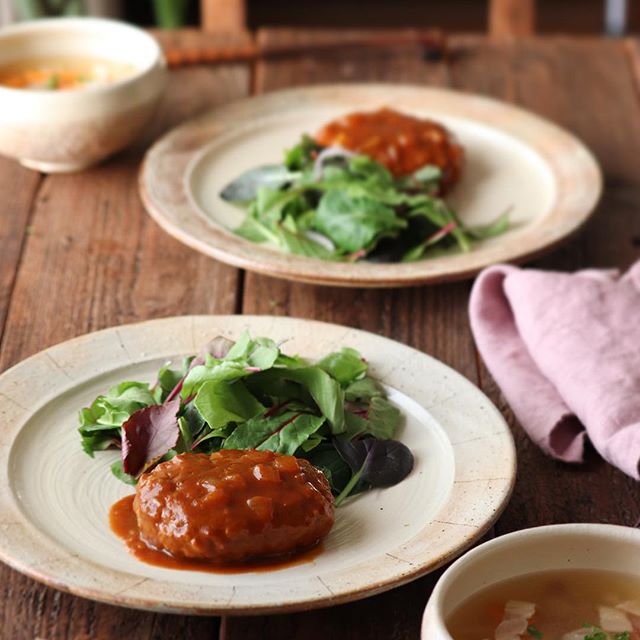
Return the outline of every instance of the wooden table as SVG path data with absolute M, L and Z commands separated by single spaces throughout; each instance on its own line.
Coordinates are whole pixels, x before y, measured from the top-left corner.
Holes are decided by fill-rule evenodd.
M 605 195 L 595 216 L 578 237 L 534 266 L 567 270 L 589 267 L 626 267 L 640 256 L 640 48 L 631 41 L 557 37 L 499 44 L 468 36 L 451 38 L 448 60 L 428 63 L 415 45 L 387 51 L 363 50 L 335 51 L 320 55 L 211 67 L 188 67 L 174 71 L 156 129 L 145 143 L 86 173 L 44 177 L 5 159 L 0 160 L 0 370 L 42 349 L 83 333 L 118 324 L 177 314 L 204 313 L 281 314 L 336 322 L 383 334 L 432 354 L 461 372 L 486 392 L 505 413 L 513 429 L 519 456 L 519 476 L 512 502 L 495 527 L 495 535 L 540 524 L 580 521 L 636 524 L 640 511 L 638 484 L 592 455 L 586 465 L 576 469 L 549 460 L 523 434 L 473 347 L 467 319 L 469 283 L 397 290 L 341 290 L 282 282 L 233 269 L 191 251 L 165 234 L 144 212 L 137 193 L 137 171 L 144 148 L 161 133 L 191 115 L 236 98 L 299 84 L 377 80 L 443 86 L 486 94 L 519 104 L 557 122 L 582 138 L 597 155 L 606 175 Z M 207 638 L 242 639 L 413 639 L 419 636 L 420 618 L 435 577 L 427 577 L 402 588 L 357 603 L 289 616 L 214 619 L 151 614 L 102 605 L 53 590 L 0 566 L 0 638 L 8 640 L 43 638 L 50 640 Z M 312 38 L 309 33 L 272 30 L 259 34 L 264 42 L 281 43 Z

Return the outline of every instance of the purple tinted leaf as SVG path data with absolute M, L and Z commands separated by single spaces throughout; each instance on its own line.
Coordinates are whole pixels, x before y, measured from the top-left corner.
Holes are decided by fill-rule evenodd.
M 217 359 L 221 359 L 225 358 L 231 348 L 235 343 L 223 336 L 218 336 L 209 342 L 197 357 L 193 358 L 185 374 L 168 395 L 164 403 L 169 402 L 179 395 L 182 390 L 186 377 L 194 367 L 203 365 L 206 360 L 206 356 L 209 355 Z
M 400 482 L 410 474 L 414 464 L 414 458 L 408 447 L 397 440 L 380 440 L 373 438 L 365 438 L 351 441 L 341 438 L 335 438 L 334 443 L 337 450 L 350 467 L 354 474 L 361 472 L 360 478 L 374 487 L 384 487 L 391 486 Z
M 401 442 L 394 440 L 379 440 L 375 439 L 372 447 L 370 456 L 363 472 L 364 479 L 375 487 L 385 487 L 394 485 L 405 479 L 413 469 L 414 463 L 414 458 L 409 448 Z
M 173 401 L 181 392 L 185 381 L 190 371 L 196 366 L 202 365 L 204 362 L 204 357 L 200 356 L 193 358 L 185 374 L 179 381 L 170 393 L 169 393 L 164 402 L 166 404 Z
M 163 455 L 176 445 L 179 435 L 179 427 L 177 417 L 180 406 L 180 399 L 176 398 L 161 405 L 152 405 L 134 412 L 122 426 L 122 466 L 125 473 L 135 476 L 142 472 L 149 464 Z

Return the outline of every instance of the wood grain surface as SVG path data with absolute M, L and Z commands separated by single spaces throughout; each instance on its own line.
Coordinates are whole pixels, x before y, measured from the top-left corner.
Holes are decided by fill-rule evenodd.
M 245 67 L 216 68 L 215 70 L 192 68 L 175 72 L 155 128 L 141 145 L 92 170 L 80 174 L 40 177 L 6 161 L 1 164 L 0 175 L 3 196 L 0 227 L 12 233 L 8 248 L 17 243 L 13 265 L 19 264 L 16 276 L 4 276 L 11 266 L 3 241 L 0 262 L 0 272 L 10 287 L 11 299 L 0 310 L 0 320 L 6 312 L 0 357 L 1 370 L 47 346 L 86 332 L 124 322 L 187 313 L 234 313 L 240 277 L 236 271 L 192 252 L 162 232 L 146 215 L 137 195 L 137 170 L 144 147 L 161 132 L 219 102 L 244 96 L 249 88 L 249 73 Z M 48 589 L 0 564 L 0 637 L 4 640 L 64 640 L 180 638 L 199 640 L 217 637 L 218 620 L 151 614 L 98 604 Z M 26 235 L 22 253 L 20 239 Z
M 636 161 L 640 140 L 640 50 L 635 43 L 613 40 L 553 38 L 493 43 L 482 37 L 452 37 L 447 61 L 427 62 L 419 46 L 387 51 L 340 51 L 247 65 L 220 65 L 210 69 L 199 67 L 173 71 L 169 91 L 156 127 L 143 144 L 90 171 L 78 175 L 41 177 L 5 160 L 0 161 L 0 370 L 55 342 L 102 327 L 154 317 L 192 313 L 266 313 L 306 317 L 346 324 L 392 337 L 440 358 L 482 387 L 510 419 L 519 451 L 519 478 L 513 500 L 495 528 L 497 533 L 553 522 L 584 521 L 634 524 L 640 514 L 639 485 L 593 456 L 585 466 L 573 468 L 548 460 L 523 434 L 473 347 L 466 312 L 470 283 L 389 291 L 335 289 L 286 283 L 229 268 L 192 252 L 164 234 L 144 213 L 136 192 L 137 170 L 142 151 L 152 138 L 188 116 L 249 93 L 320 82 L 379 80 L 445 86 L 482 93 L 519 104 L 557 122 L 580 136 L 594 151 L 606 174 L 605 196 L 594 218 L 575 240 L 534 266 L 563 270 L 608 266 L 624 268 L 640 257 L 640 164 Z M 430 576 L 396 590 L 357 603 L 297 615 L 217 619 L 155 615 L 111 607 L 61 594 L 0 566 L 0 638 L 9 640 L 170 639 L 368 639 L 410 640 L 418 638 L 421 614 L 436 576 Z M 284 44 L 313 37 L 305 31 L 263 31 L 260 41 Z
M 512 39 L 518 37 L 531 35 L 535 31 L 536 13 L 536 0 L 489 0 L 489 16 L 488 25 L 490 38 L 499 39 Z

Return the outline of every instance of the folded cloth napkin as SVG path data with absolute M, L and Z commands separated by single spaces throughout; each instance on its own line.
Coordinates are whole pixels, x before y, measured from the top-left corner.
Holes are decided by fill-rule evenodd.
M 521 424 L 533 440 L 550 455 L 567 462 L 583 461 L 586 434 L 605 459 L 636 479 L 640 479 L 640 261 L 623 276 L 614 271 L 589 270 L 571 274 L 520 269 L 499 264 L 483 271 L 474 284 L 470 301 L 471 326 L 479 351 Z

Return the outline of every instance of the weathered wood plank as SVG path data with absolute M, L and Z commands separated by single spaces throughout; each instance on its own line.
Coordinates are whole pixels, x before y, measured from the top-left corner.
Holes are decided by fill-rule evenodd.
M 158 29 L 148 30 L 159 42 L 170 67 L 199 64 L 227 64 L 245 62 L 255 56 L 256 50 L 253 35 L 246 31 L 220 31 L 212 32 L 193 28 L 176 30 Z
M 193 68 L 174 72 L 155 130 L 135 148 L 83 174 L 47 177 L 42 184 L 32 214 L 32 232 L 28 237 L 11 299 L 0 359 L 0 370 L 51 344 L 103 327 L 155 317 L 195 313 L 234 313 L 239 283 L 238 272 L 188 249 L 164 233 L 145 213 L 137 193 L 137 172 L 142 152 L 157 135 L 187 117 L 219 103 L 247 94 L 250 76 L 246 67 L 219 67 L 215 69 Z M 155 615 L 102 605 L 57 592 L 0 566 L 0 636 L 16 640 L 40 637 L 46 640 L 180 638 L 203 639 L 216 637 L 218 620 Z
M 0 341 L 2 336 L 9 304 L 14 285 L 18 267 L 26 236 L 30 230 L 28 224 L 32 205 L 41 181 L 41 174 L 22 167 L 16 162 L 7 158 L 0 158 L 0 194 L 2 194 L 2 205 L 0 212 Z
M 200 0 L 202 29 L 213 32 L 237 32 L 246 28 L 247 18 L 247 0 Z
M 640 133 L 639 105 L 621 45 L 616 42 L 555 40 L 493 45 L 483 38 L 458 38 L 451 43 L 451 63 L 429 81 L 486 94 L 520 104 L 554 120 L 578 134 L 590 145 L 606 169 L 607 191 L 596 218 L 574 242 L 535 264 L 545 268 L 575 269 L 587 266 L 626 266 L 639 255 L 640 219 L 634 215 L 640 203 L 640 177 L 633 157 Z M 444 360 L 481 385 L 507 416 L 516 437 L 520 462 L 520 476 L 512 503 L 496 528 L 498 532 L 553 522 L 580 521 L 606 521 L 630 524 L 638 517 L 637 484 L 593 457 L 583 468 L 573 468 L 550 461 L 524 436 L 483 364 L 471 355 L 466 309 L 469 285 L 387 292 L 340 291 L 282 283 L 247 274 L 244 293 L 244 309 L 319 318 L 367 328 L 407 342 Z M 339 608 L 295 615 L 224 620 L 221 636 L 224 640 L 252 637 L 339 638 L 418 638 L 420 616 L 431 586 L 430 577 L 389 593 Z M 297 64 L 259 66 L 259 89 L 276 88 L 304 80 L 313 82 L 334 81 L 347 76 L 360 80 L 372 76 L 382 79 L 426 80 L 421 72 L 416 73 L 416 60 L 404 62 L 395 72 L 381 62 L 363 70 L 351 61 L 302 60 Z
M 243 311 L 247 313 L 268 313 L 306 317 L 347 324 L 389 336 L 425 349 L 457 367 L 471 377 L 476 375 L 469 333 L 462 314 L 455 312 L 464 308 L 468 285 L 462 284 L 428 288 L 402 289 L 387 291 L 330 288 L 284 282 L 247 272 L 245 278 Z M 412 46 L 398 51 L 361 53 L 357 51 L 319 57 L 303 56 L 297 61 L 270 61 L 258 65 L 256 72 L 257 90 L 263 92 L 303 83 L 308 84 L 341 81 L 380 81 L 409 82 L 439 85 L 447 84 L 447 70 L 444 63 L 425 62 L 420 47 Z M 280 43 L 290 43 L 308 37 L 316 41 L 328 36 L 322 32 L 302 32 L 279 29 L 260 33 L 259 41 L 268 44 L 275 39 Z M 343 36 L 347 40 L 359 32 L 348 32 Z M 456 331 L 448 329 L 457 317 Z M 455 336 L 450 340 L 444 339 L 445 335 Z
M 531 266 L 565 271 L 591 267 L 615 267 L 624 269 L 640 257 L 640 218 L 637 213 L 640 206 L 640 168 L 634 160 L 640 140 L 640 104 L 623 44 L 614 40 L 551 38 L 496 45 L 474 38 L 461 38 L 454 45 L 458 53 L 451 67 L 452 82 L 457 88 L 483 93 L 514 102 L 556 122 L 581 138 L 595 154 L 605 173 L 605 191 L 603 199 L 594 216 L 578 236 L 561 249 L 536 262 Z M 483 366 L 481 375 L 483 388 L 510 419 L 518 446 L 519 474 L 514 497 L 495 530 L 499 533 L 542 524 L 579 521 L 604 522 L 632 525 L 637 521 L 640 511 L 636 483 L 592 454 L 587 465 L 576 468 L 554 462 L 541 453 L 517 425 L 490 375 Z
M 107 325 L 161 315 L 196 312 L 231 312 L 237 307 L 236 292 L 243 286 L 236 272 L 190 252 L 164 234 L 143 213 L 136 194 L 135 171 L 142 145 L 81 176 L 63 176 L 44 179 L 33 208 L 26 194 L 36 195 L 38 177 L 14 166 L 18 174 L 7 174 L 0 163 L 0 187 L 7 183 L 9 206 L 2 211 L 22 211 L 17 234 L 7 230 L 8 244 L 0 232 L 0 283 L 4 287 L 4 265 L 9 264 L 11 300 L 0 358 L 0 369 L 54 342 Z M 627 53 L 620 43 L 558 39 L 496 45 L 481 39 L 457 38 L 450 65 L 424 63 L 419 49 L 388 52 L 353 52 L 302 57 L 299 61 L 272 61 L 260 67 L 257 79 L 258 90 L 270 90 L 295 84 L 332 81 L 385 80 L 450 85 L 519 103 L 573 130 L 591 146 L 605 169 L 608 190 L 595 218 L 574 241 L 536 264 L 545 268 L 575 269 L 587 266 L 626 266 L 640 256 L 640 176 L 634 153 L 640 142 L 639 100 Z M 247 274 L 242 298 L 243 311 L 310 317 L 352 325 L 387 335 L 432 353 L 480 384 L 509 416 L 517 441 L 520 460 L 520 477 L 512 503 L 496 528 L 500 533 L 536 524 L 576 520 L 632 523 L 638 516 L 637 484 L 593 458 L 583 469 L 571 469 L 548 460 L 531 444 L 513 420 L 487 371 L 477 363 L 465 316 L 469 284 L 384 292 L 332 289 L 283 283 Z M 145 614 L 104 606 L 45 588 L 5 568 L 0 568 L 0 622 L 3 637 L 87 640 L 91 638 L 210 638 L 216 634 L 217 620 Z M 430 577 L 381 596 L 338 608 L 291 616 L 225 619 L 221 636 L 227 640 L 252 637 L 335 638 L 417 638 L 421 612 L 434 579 Z M 165 127 L 220 100 L 246 94 L 248 78 L 246 70 L 219 68 L 215 72 L 199 69 L 177 72 L 161 119 Z M 33 228 L 21 254 L 22 238 L 30 214 Z M 289 38 L 304 38 L 306 32 L 297 30 Z
M 632 71 L 639 93 L 640 91 L 640 40 L 637 38 L 630 38 L 625 41 L 625 48 L 630 61 Z
M 327 50 L 323 55 L 303 54 L 296 59 L 269 60 L 257 63 L 254 89 L 261 92 L 301 85 L 331 82 L 386 81 L 411 83 L 442 84 L 446 70 L 445 65 L 437 62 L 425 63 L 423 56 L 428 53 L 421 45 L 408 41 L 406 45 L 390 48 L 386 50 L 337 48 L 333 51 Z M 266 29 L 258 32 L 257 41 L 262 48 L 308 45 L 318 45 L 336 41 L 336 31 L 281 29 Z M 375 32 L 358 30 L 345 30 L 340 32 L 340 39 L 345 43 L 356 42 L 369 37 L 375 37 Z M 409 30 L 396 30 L 389 32 L 399 37 L 404 33 L 408 36 L 416 32 Z
M 490 37 L 497 39 L 506 39 L 530 35 L 535 31 L 536 0 L 490 0 L 489 7 L 489 23 L 488 25 Z
M 431 575 L 383 595 L 340 606 L 297 614 L 287 615 L 236 618 L 223 618 L 220 633 L 221 640 L 271 639 L 310 640 L 370 640 L 374 639 L 395 640 L 415 640 L 419 639 L 422 614 L 430 593 L 441 572 L 437 572 Z
M 339 289 L 290 283 L 248 273 L 245 277 L 243 312 L 248 313 L 266 313 L 312 318 L 353 326 L 388 336 L 426 351 L 454 367 L 472 380 L 477 381 L 477 369 L 472 342 L 466 319 L 466 304 L 470 284 L 460 283 L 443 286 L 390 290 Z M 421 614 L 435 579 L 431 576 L 393 591 L 364 601 L 330 609 L 287 616 L 224 619 L 221 637 L 225 640 L 258 637 L 266 639 L 287 637 L 313 640 L 323 638 L 414 638 L 418 636 Z M 268 91 L 298 84 L 344 81 L 383 81 L 441 85 L 448 84 L 448 72 L 444 63 L 426 62 L 420 47 L 408 47 L 395 51 L 363 54 L 354 52 L 318 57 L 302 57 L 298 62 L 275 61 L 257 65 L 257 91 Z M 307 37 L 322 38 L 322 34 L 279 30 L 261 35 L 262 42 L 275 37 L 286 43 Z
M 227 100 L 244 95 L 248 89 L 248 73 L 245 68 L 220 68 L 213 70 L 194 68 L 174 72 L 169 92 L 159 114 L 159 125 L 136 148 L 119 155 L 100 166 L 80 174 L 51 176 L 44 180 L 34 207 L 32 226 L 12 298 L 0 362 L 1 369 L 48 345 L 100 327 L 154 317 L 195 312 L 233 312 L 239 273 L 188 249 L 164 233 L 145 213 L 137 192 L 137 173 L 142 151 L 157 135 L 190 115 Z

